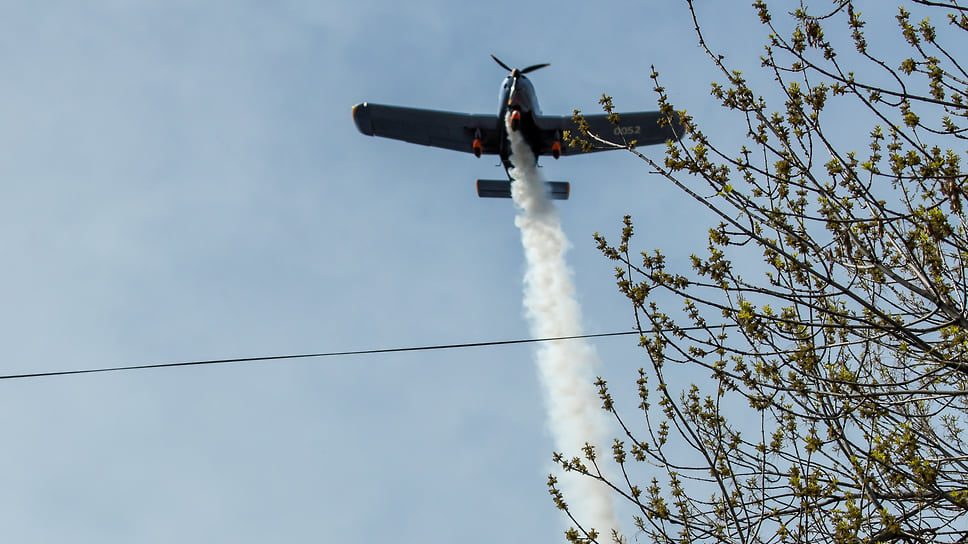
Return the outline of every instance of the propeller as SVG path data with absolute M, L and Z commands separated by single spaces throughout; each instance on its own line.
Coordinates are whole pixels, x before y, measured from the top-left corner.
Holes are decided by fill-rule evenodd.
M 550 63 L 545 63 L 533 65 L 520 70 L 515 68 L 513 69 L 509 67 L 495 56 L 491 53 L 491 57 L 503 68 L 509 71 L 514 78 L 520 75 L 526 74 L 547 66 L 550 66 Z

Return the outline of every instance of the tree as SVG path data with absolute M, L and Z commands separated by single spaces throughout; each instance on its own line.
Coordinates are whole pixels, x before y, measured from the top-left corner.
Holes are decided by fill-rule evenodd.
M 611 448 L 615 477 L 600 469 L 605 455 L 588 447 L 583 458 L 555 457 L 564 468 L 604 481 L 636 509 L 635 525 L 650 542 L 968 542 L 968 451 L 964 427 L 968 409 L 968 227 L 962 199 L 968 192 L 968 179 L 960 163 L 968 128 L 968 73 L 958 58 L 965 52 L 968 12 L 954 0 L 912 0 L 914 13 L 901 6 L 896 12 L 897 34 L 909 53 L 901 58 L 881 58 L 865 36 L 865 19 L 851 0 L 835 0 L 824 13 L 801 6 L 790 14 L 773 12 L 764 0 L 752 4 L 769 35 L 762 63 L 778 84 L 763 94 L 706 43 L 691 0 L 685 0 L 701 44 L 724 81 L 712 84 L 712 96 L 744 122 L 748 140 L 738 150 L 706 138 L 700 121 L 675 108 L 653 70 L 661 110 L 685 128 L 684 138 L 668 145 L 663 163 L 636 152 L 634 142 L 614 141 L 589 133 L 572 135 L 578 144 L 624 147 L 718 218 L 705 250 L 692 256 L 691 270 L 673 270 L 660 251 L 634 254 L 632 220 L 626 216 L 618 244 L 596 234 L 600 250 L 617 264 L 618 287 L 632 304 L 648 364 L 638 372 L 639 411 L 634 418 L 620 412 L 606 382 L 598 381 L 604 409 L 612 414 L 623 432 Z M 845 125 L 830 111 L 851 108 L 853 122 L 868 122 L 861 151 L 842 141 Z M 762 273 L 743 278 L 735 265 L 759 260 Z M 596 536 L 573 517 L 572 542 Z M 682 392 L 669 376 L 702 376 Z M 552 478 L 549 489 L 561 509 L 568 505 Z M 770 105 L 767 95 L 778 97 L 783 106 Z M 605 96 L 602 105 L 611 114 L 611 99 Z

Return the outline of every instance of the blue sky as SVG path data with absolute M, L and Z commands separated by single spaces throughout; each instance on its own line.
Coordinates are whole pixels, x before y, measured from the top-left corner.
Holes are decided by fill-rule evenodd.
M 351 105 L 366 101 L 478 113 L 494 112 L 503 71 L 487 56 L 493 53 L 512 66 L 553 63 L 531 77 L 546 115 L 595 110 L 602 91 L 611 94 L 620 110 L 654 109 L 648 66 L 655 64 L 674 101 L 717 124 L 722 118 L 708 98 L 708 82 L 716 76 L 701 55 L 686 9 L 674 2 L 544 3 L 500 2 L 182 2 L 0 2 L 0 188 L 0 242 L 7 258 L 0 273 L 2 373 L 13 373 L 203 359 L 527 338 L 521 303 L 522 253 L 511 201 L 477 199 L 473 179 L 503 175 L 495 160 L 360 136 L 350 119 Z M 529 346 L 116 373 L 1 382 L 0 525 L 11 542 L 325 541 L 347 543 L 555 542 L 565 524 L 544 489 L 552 450 Z M 595 231 L 617 234 L 624 214 L 634 215 L 643 248 L 661 247 L 680 262 L 706 236 L 696 208 L 630 155 L 616 153 L 543 162 L 546 178 L 572 181 L 572 200 L 559 204 L 587 332 L 628 331 L 634 321 L 591 237 Z M 746 2 L 701 7 L 712 40 L 754 69 L 761 46 L 736 38 L 763 35 Z M 596 341 L 606 378 L 629 387 L 644 354 L 628 338 Z

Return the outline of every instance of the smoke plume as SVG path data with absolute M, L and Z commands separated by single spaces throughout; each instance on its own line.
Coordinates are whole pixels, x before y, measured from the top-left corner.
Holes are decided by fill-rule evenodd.
M 520 230 L 526 259 L 524 283 L 524 304 L 533 334 L 537 337 L 573 336 L 582 334 L 580 309 L 564 254 L 570 246 L 561 228 L 558 214 L 550 199 L 530 148 L 521 135 L 509 128 L 511 156 L 512 197 L 520 210 L 514 222 Z M 594 445 L 599 453 L 608 456 L 608 450 L 602 450 L 606 439 L 607 418 L 600 408 L 600 400 L 594 387 L 594 369 L 601 364 L 592 346 L 581 339 L 540 344 L 535 359 L 544 390 L 550 430 L 554 438 L 556 450 L 568 457 L 583 457 L 582 449 L 586 443 Z M 593 527 L 607 539 L 611 530 L 619 530 L 610 491 L 604 484 L 586 477 L 566 473 L 558 478 L 573 515 L 586 529 Z

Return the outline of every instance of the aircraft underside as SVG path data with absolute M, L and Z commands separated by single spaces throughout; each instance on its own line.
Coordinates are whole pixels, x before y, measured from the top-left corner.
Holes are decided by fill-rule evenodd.
M 540 130 L 535 122 L 534 116 L 530 113 L 522 113 L 518 111 L 518 116 L 517 130 L 528 144 L 537 162 L 537 158 L 541 155 L 542 147 L 542 136 Z M 503 137 L 500 155 L 506 171 L 513 167 L 510 161 L 511 150 L 506 130 Z M 515 112 L 512 110 L 511 115 L 513 116 Z M 505 126 L 512 123 L 508 122 Z

